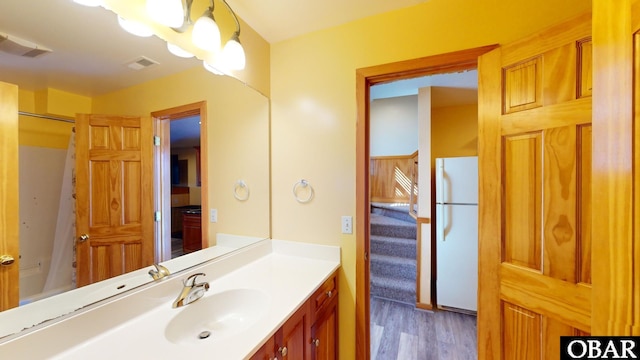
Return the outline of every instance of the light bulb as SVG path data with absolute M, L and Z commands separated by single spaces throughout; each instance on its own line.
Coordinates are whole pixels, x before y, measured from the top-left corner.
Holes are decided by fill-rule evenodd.
M 174 28 L 178 28 L 182 26 L 184 19 L 184 11 L 181 0 L 146 0 L 146 6 L 147 12 L 151 19 L 163 25 Z
M 225 45 L 222 52 L 222 60 L 226 68 L 234 70 L 244 70 L 246 63 L 246 58 L 244 50 L 241 44 L 239 43 L 237 35 L 234 35 Z
M 179 57 L 186 58 L 190 58 L 194 56 L 193 54 L 176 45 L 171 43 L 167 43 L 167 47 L 170 52 L 175 55 Z
M 192 42 L 198 47 L 206 51 L 215 52 L 219 51 L 221 43 L 220 36 L 220 31 L 211 14 L 205 14 L 195 22 L 192 32 Z
M 149 37 L 153 35 L 153 32 L 145 25 L 139 22 L 135 21 L 127 20 L 119 16 L 118 17 L 118 22 L 121 27 L 128 32 L 134 35 L 142 37 Z

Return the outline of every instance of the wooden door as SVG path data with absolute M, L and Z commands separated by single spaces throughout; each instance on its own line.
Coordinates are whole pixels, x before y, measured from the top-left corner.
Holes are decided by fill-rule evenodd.
M 587 14 L 517 42 L 503 46 L 479 58 L 479 174 L 480 178 L 479 221 L 479 287 L 478 347 L 480 359 L 559 359 L 560 335 L 587 335 L 591 330 L 591 124 L 591 73 L 591 15 Z
M 151 118 L 97 115 L 78 115 L 76 122 L 76 145 L 77 257 L 78 285 L 82 286 L 115 276 L 150 265 L 153 261 L 154 251 L 154 223 L 153 165 L 153 134 Z M 83 240 L 83 235 L 88 235 L 88 239 Z
M 12 84 L 0 82 L 0 257 L 4 255 L 11 256 L 15 261 L 10 264 L 8 259 L 5 265 L 0 265 L 0 311 L 18 306 L 19 300 L 19 240 L 18 231 L 19 227 L 18 168 L 18 87 Z

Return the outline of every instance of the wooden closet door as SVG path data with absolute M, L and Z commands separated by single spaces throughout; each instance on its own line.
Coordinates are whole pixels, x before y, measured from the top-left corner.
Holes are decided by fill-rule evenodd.
M 15 260 L 10 265 L 8 259 L 5 266 L 0 265 L 0 312 L 18 306 L 19 300 L 19 213 L 18 169 L 18 89 L 16 85 L 0 82 L 0 256 L 10 256 Z
M 144 267 L 152 264 L 154 253 L 153 143 L 152 121 L 148 118 L 98 115 L 78 115 L 76 122 L 76 153 L 77 253 L 78 286 L 86 285 Z M 84 234 L 88 235 L 88 240 L 81 239 Z
M 479 58 L 479 147 L 480 175 L 479 224 L 479 306 L 478 333 L 479 359 L 559 359 L 560 336 L 586 334 L 591 331 L 591 108 L 591 15 L 587 14 L 517 42 L 505 45 Z

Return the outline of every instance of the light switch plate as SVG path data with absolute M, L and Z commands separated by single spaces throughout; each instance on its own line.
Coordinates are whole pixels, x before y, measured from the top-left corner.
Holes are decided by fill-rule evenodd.
M 212 223 L 216 223 L 217 221 L 218 214 L 217 213 L 217 209 L 210 209 L 210 222 Z
M 352 220 L 352 216 L 342 216 L 342 233 L 345 234 L 351 234 L 353 233 Z

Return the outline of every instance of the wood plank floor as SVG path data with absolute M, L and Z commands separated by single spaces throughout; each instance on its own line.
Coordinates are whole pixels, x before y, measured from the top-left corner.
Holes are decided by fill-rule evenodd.
M 475 316 L 446 311 L 427 311 L 417 309 L 413 306 L 373 297 L 370 304 L 371 318 L 370 330 L 371 336 L 371 360 L 446 360 L 453 359 L 458 360 L 477 359 L 477 339 L 476 320 Z

